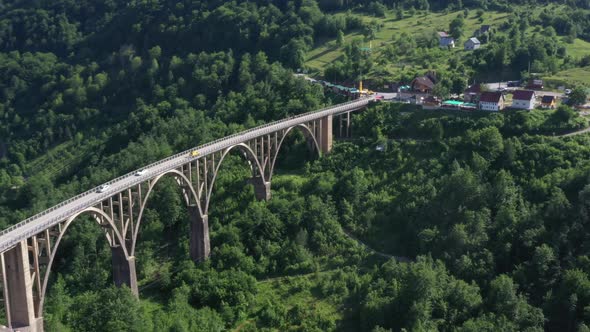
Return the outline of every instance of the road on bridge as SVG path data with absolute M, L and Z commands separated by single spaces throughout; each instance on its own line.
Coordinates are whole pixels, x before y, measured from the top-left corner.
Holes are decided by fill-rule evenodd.
M 146 181 L 176 168 L 188 162 L 227 148 L 245 141 L 304 123 L 323 118 L 327 116 L 340 114 L 360 109 L 376 99 L 372 96 L 349 102 L 291 117 L 264 125 L 229 136 L 180 153 L 154 163 L 143 168 L 141 175 L 136 175 L 137 171 L 134 171 L 108 182 L 109 188 L 103 192 L 99 193 L 97 187 L 76 196 L 0 232 L 0 252 L 6 251 L 21 241 L 41 232 L 74 215 L 79 212 L 96 205 L 114 195 L 135 185 Z M 198 150 L 198 155 L 189 156 L 190 152 Z

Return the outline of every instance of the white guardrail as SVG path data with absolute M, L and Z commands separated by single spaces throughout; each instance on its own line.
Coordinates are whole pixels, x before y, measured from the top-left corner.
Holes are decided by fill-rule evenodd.
M 369 97 L 360 99 L 287 118 L 273 122 L 224 137 L 181 152 L 143 167 L 146 172 L 143 176 L 135 176 L 136 170 L 106 182 L 105 185 L 111 185 L 132 176 L 134 180 L 117 187 L 111 188 L 101 195 L 96 195 L 98 187 L 88 190 L 7 228 L 0 232 L 0 253 L 5 251 L 24 239 L 28 238 L 87 208 L 92 206 L 115 194 L 188 162 L 202 157 L 225 148 L 248 140 L 263 135 L 326 116 L 365 107 L 375 97 Z M 92 194 L 96 196 L 92 199 L 76 205 L 65 211 L 46 220 L 41 218 L 59 209 L 84 197 Z M 188 153 L 198 149 L 199 155 L 191 158 L 187 158 Z M 156 167 L 178 158 L 179 160 L 160 169 Z M 33 227 L 32 222 L 37 222 Z M 215 147 L 212 145 L 220 145 Z

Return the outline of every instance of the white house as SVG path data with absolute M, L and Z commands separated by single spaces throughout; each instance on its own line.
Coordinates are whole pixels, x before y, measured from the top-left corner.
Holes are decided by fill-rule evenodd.
M 474 50 L 480 48 L 481 44 L 479 40 L 477 38 L 473 37 L 471 38 L 469 38 L 464 44 L 464 49 L 467 50 Z
M 482 92 L 479 102 L 479 109 L 483 111 L 489 111 L 498 112 L 504 108 L 505 99 L 502 93 L 498 92 Z
M 439 46 L 443 48 L 447 48 L 448 47 L 453 48 L 455 47 L 455 43 L 454 38 L 445 32 L 438 32 L 439 40 Z
M 536 96 L 534 91 L 526 90 L 516 90 L 513 93 L 512 109 L 513 108 L 531 110 L 535 107 L 535 98 Z

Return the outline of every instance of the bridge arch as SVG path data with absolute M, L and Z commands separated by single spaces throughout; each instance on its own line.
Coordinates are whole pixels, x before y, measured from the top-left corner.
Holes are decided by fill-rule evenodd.
M 179 186 L 185 185 L 189 189 L 188 192 L 183 190 L 183 196 L 187 205 L 189 206 L 192 198 L 196 203 L 199 201 L 198 196 L 191 182 L 185 174 L 175 169 L 173 169 L 159 175 L 151 180 L 147 191 L 141 203 L 140 209 L 132 235 L 132 243 L 130 251 L 131 251 L 130 255 L 134 257 L 138 235 L 146 206 L 149 199 L 157 183 L 166 175 L 171 175 L 178 181 L 176 181 Z M 200 204 L 196 204 L 200 214 L 204 213 L 201 209 Z
M 110 216 L 102 210 L 94 207 L 90 207 L 69 217 L 65 222 L 55 242 L 52 246 L 52 248 L 43 278 L 42 286 L 39 292 L 39 304 L 37 310 L 37 318 L 42 316 L 45 297 L 52 266 L 61 241 L 67 230 L 73 221 L 79 216 L 83 214 L 91 214 L 97 223 L 100 223 L 100 217 L 107 221 L 113 231 L 118 243 L 124 244 L 125 242 Z M 114 243 L 114 239 L 105 231 L 108 242 L 112 246 Z M 128 259 L 130 255 L 124 245 L 121 246 L 126 258 Z
M 312 131 L 307 125 L 303 124 L 299 124 L 294 126 L 287 129 L 281 138 L 278 144 L 273 156 L 270 164 L 269 177 L 268 181 L 271 181 L 274 171 L 276 160 L 280 151 L 284 141 L 287 136 L 296 129 L 300 130 L 303 134 L 307 142 L 308 146 L 313 147 L 318 154 L 318 157 L 321 157 L 321 152 L 319 143 L 317 138 Z
M 208 214 L 208 209 L 213 188 L 216 181 L 219 170 L 225 159 L 227 155 L 235 149 L 239 149 L 244 153 L 252 172 L 253 177 L 261 176 L 264 180 L 264 174 L 265 174 L 263 166 L 264 162 L 259 160 L 254 152 L 251 147 L 244 143 L 240 143 L 229 147 L 224 150 L 214 170 L 210 185 L 207 192 L 203 208 L 204 214 Z

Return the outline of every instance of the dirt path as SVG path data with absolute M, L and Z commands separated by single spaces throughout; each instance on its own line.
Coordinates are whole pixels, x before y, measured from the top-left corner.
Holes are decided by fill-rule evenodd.
M 590 127 L 583 129 L 569 133 L 566 134 L 556 135 L 556 137 L 567 137 L 572 136 L 579 135 L 583 134 L 588 133 L 590 132 Z

